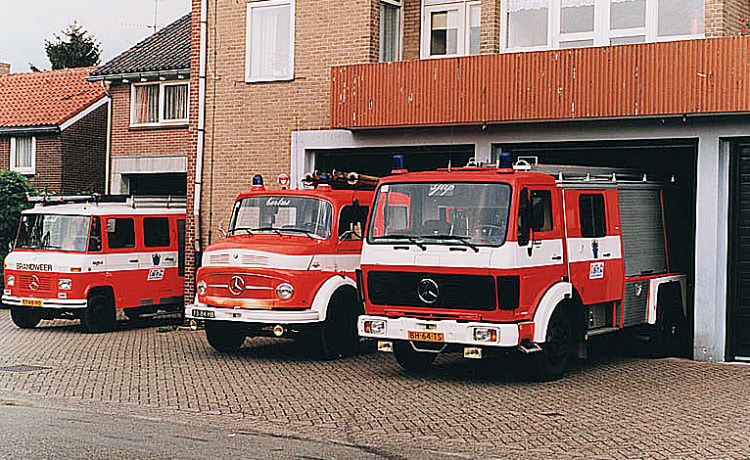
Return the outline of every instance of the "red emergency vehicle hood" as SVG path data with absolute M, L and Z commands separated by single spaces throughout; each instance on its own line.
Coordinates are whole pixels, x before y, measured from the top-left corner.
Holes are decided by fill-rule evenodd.
M 230 237 L 226 240 L 212 244 L 206 250 L 203 256 L 203 266 L 265 267 L 279 269 L 308 270 L 314 258 L 331 252 L 331 240 L 316 239 L 301 235 L 256 234 L 254 235 L 239 235 Z

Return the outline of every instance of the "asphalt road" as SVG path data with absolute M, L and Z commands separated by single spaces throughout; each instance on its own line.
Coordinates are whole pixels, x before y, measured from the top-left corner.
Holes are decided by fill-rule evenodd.
M 0 401 L 0 459 L 87 459 L 200 459 L 229 458 L 238 459 L 362 459 L 403 458 L 399 456 L 384 455 L 372 449 L 326 442 L 319 442 L 241 431 L 234 431 L 210 427 L 196 427 L 159 419 L 125 416 L 98 415 L 79 411 L 43 408 L 25 405 L 16 401 Z

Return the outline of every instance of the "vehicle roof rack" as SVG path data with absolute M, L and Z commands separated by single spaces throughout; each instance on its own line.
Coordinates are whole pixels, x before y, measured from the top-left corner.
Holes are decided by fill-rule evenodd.
M 594 183 L 655 183 L 676 182 L 673 175 L 668 181 L 663 178 L 650 176 L 646 173 L 632 168 L 592 166 L 540 164 L 537 156 L 519 156 L 513 168 L 518 171 L 534 171 L 551 175 L 556 178 L 559 183 L 579 183 L 583 182 Z
M 46 195 L 27 196 L 28 201 L 38 207 L 43 206 L 49 206 L 67 204 L 83 204 L 88 203 L 97 205 L 116 204 L 125 205 L 134 209 L 153 208 L 165 208 L 169 209 L 186 207 L 186 196 L 180 196 L 163 195 L 141 196 L 115 195 L 101 195 L 97 194 L 87 195 Z

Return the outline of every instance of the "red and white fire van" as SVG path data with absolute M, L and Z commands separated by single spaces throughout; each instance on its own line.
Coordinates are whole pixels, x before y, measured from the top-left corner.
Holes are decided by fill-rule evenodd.
M 375 183 L 371 180 L 369 190 L 354 189 L 334 190 L 330 184 L 333 180 L 322 175 L 317 179 L 307 178 L 314 188 L 295 190 L 284 189 L 290 181 L 285 174 L 279 180 L 282 190 L 265 190 L 261 176 L 254 176 L 252 190 L 236 197 L 226 239 L 209 246 L 203 254 L 202 265 L 197 274 L 196 303 L 186 308 L 186 318 L 204 321 L 208 341 L 217 351 L 228 352 L 240 348 L 247 336 L 268 335 L 280 337 L 306 337 L 314 340 L 329 355 L 348 354 L 354 350 L 359 340 L 356 328 L 357 317 L 362 311 L 356 292 L 355 271 L 359 266 L 361 247 Z M 361 187 L 365 181 L 352 174 L 347 182 Z
M 146 197 L 45 197 L 31 209 L 23 211 L 17 237 L 12 251 L 4 261 L 5 286 L 1 302 L 11 309 L 12 321 L 21 328 L 33 328 L 43 319 L 64 318 L 79 319 L 89 332 L 101 332 L 113 329 L 116 323 L 116 310 L 121 309 L 128 317 L 133 318 L 160 310 L 181 311 L 184 285 L 185 199 Z
M 462 351 L 466 358 L 480 358 L 494 350 L 517 350 L 530 356 L 541 379 L 561 376 L 572 350 L 592 336 L 640 326 L 645 327 L 659 348 L 673 343 L 685 315 L 685 275 L 672 272 L 668 261 L 663 202 L 663 184 L 601 168 L 542 167 L 531 161 L 521 161 L 514 167 L 506 154 L 498 167 L 470 167 L 391 175 L 380 182 L 363 251 L 358 282 L 366 313 L 358 319 L 359 335 L 377 340 L 379 351 L 392 351 L 406 370 L 426 370 L 440 351 Z

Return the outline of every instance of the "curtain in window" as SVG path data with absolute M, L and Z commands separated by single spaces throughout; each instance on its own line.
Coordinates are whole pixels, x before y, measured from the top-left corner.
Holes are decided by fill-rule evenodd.
M 135 87 L 135 118 L 136 124 L 153 123 L 157 123 L 159 120 L 158 114 L 159 108 L 159 84 L 155 85 L 141 85 Z
M 15 149 L 15 168 L 31 168 L 32 166 L 33 141 L 31 137 L 19 137 L 15 139 L 16 146 Z
M 550 0 L 508 0 L 508 12 L 511 13 L 526 10 L 530 10 L 545 9 L 550 6 Z
M 164 120 L 182 120 L 187 119 L 188 95 L 188 84 L 182 85 L 170 85 L 164 86 Z
M 548 45 L 548 27 L 550 0 L 509 0 L 507 17 L 508 19 L 508 26 L 506 30 L 507 38 L 507 47 L 511 48 L 537 46 L 543 46 Z
M 574 7 L 595 6 L 595 0 L 561 0 L 561 7 L 566 8 L 570 7 Z
M 256 78 L 285 77 L 292 75 L 289 66 L 291 48 L 290 37 L 290 5 L 285 5 L 269 7 L 254 7 L 251 14 L 252 21 L 251 28 L 250 72 L 251 76 Z

